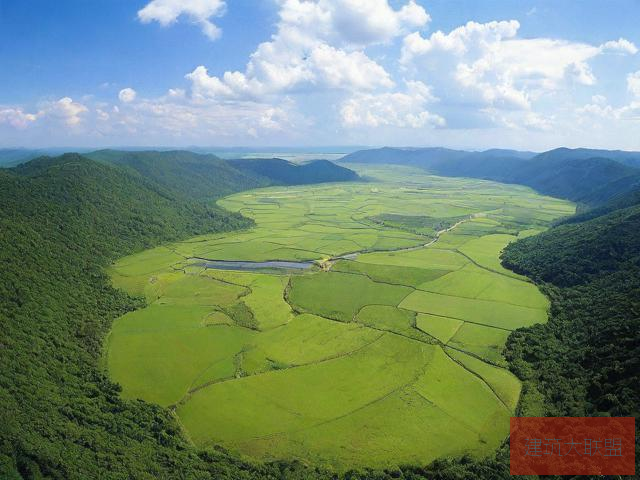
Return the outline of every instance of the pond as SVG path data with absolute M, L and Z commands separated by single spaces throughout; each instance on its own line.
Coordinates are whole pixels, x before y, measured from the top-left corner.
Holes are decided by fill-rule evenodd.
M 211 269 L 226 270 L 239 270 L 244 271 L 267 270 L 305 270 L 315 266 L 314 262 L 277 261 L 264 261 L 260 262 L 254 261 L 238 261 L 216 260 L 197 258 L 191 259 L 199 262 L 196 265 Z

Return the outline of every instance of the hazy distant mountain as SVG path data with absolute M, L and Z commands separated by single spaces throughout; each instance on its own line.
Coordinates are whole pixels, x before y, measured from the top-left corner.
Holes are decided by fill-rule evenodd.
M 508 159 L 515 158 L 523 160 L 530 159 L 539 154 L 535 152 L 527 151 L 522 151 L 507 149 L 490 149 L 485 151 L 471 152 L 469 153 L 468 157 L 472 157 L 476 159 L 485 159 L 508 158 Z
M 537 190 L 553 196 L 558 196 L 585 203 L 601 203 L 621 192 L 624 186 L 621 182 L 622 179 L 640 179 L 640 170 L 623 164 L 608 158 L 568 158 L 548 157 L 543 154 L 524 163 L 512 173 L 510 181 L 529 186 Z
M 24 161 L 27 161 L 38 156 L 38 152 L 34 150 L 22 149 L 13 149 L 5 148 L 0 150 L 0 167 L 10 167 L 18 164 Z
M 276 158 L 271 159 L 252 159 L 228 160 L 229 164 L 238 169 L 245 172 L 250 172 L 268 178 L 274 183 L 283 185 L 306 184 L 325 182 L 354 181 L 359 179 L 358 175 L 350 169 L 337 165 L 327 160 L 317 160 L 300 165 Z
M 340 161 L 356 163 L 399 164 L 418 166 L 422 168 L 429 168 L 437 166 L 453 161 L 459 161 L 463 159 L 475 160 L 498 159 L 509 159 L 513 158 L 525 160 L 533 157 L 537 154 L 533 152 L 501 149 L 493 149 L 474 152 L 437 147 L 413 148 L 382 147 L 377 149 L 361 150 L 345 156 Z
M 379 149 L 365 150 L 358 151 L 345 156 L 340 160 L 345 162 L 362 163 L 389 164 L 397 164 L 410 165 L 427 169 L 432 168 L 435 164 L 446 161 L 456 160 L 469 155 L 469 152 L 438 147 L 428 148 L 402 148 L 384 147 Z
M 90 151 L 90 149 L 84 148 L 52 147 L 50 148 L 31 149 L 27 148 L 0 148 L 0 168 L 5 167 L 11 167 L 31 160 L 43 156 L 56 156 L 61 155 L 67 152 L 72 152 L 82 153 Z
M 566 160 L 573 159 L 577 160 L 591 158 L 606 158 L 614 160 L 629 166 L 640 167 L 640 152 L 615 150 L 588 149 L 584 148 L 571 149 L 563 147 L 551 150 L 538 155 L 538 159 L 552 160 L 550 159 Z
M 640 157 L 640 152 L 632 152 L 561 148 L 538 154 L 508 150 L 495 149 L 482 152 L 467 152 L 437 148 L 419 149 L 384 148 L 373 150 L 356 152 L 342 158 L 344 162 L 401 164 L 419 167 L 440 175 L 451 176 L 464 176 L 527 185 L 543 193 L 594 206 L 602 204 L 614 197 L 640 188 Z
M 531 152 L 501 149 L 494 149 L 478 152 L 473 152 L 436 147 L 422 148 L 400 148 L 385 147 L 377 149 L 355 152 L 342 158 L 342 162 L 386 164 L 402 164 L 426 169 L 441 175 L 452 176 L 463 176 L 508 181 L 507 174 L 520 162 L 534 157 L 537 153 Z
M 11 167 L 27 161 L 31 160 L 40 156 L 49 154 L 50 153 L 44 150 L 20 148 L 4 148 L 0 150 L 0 167 Z

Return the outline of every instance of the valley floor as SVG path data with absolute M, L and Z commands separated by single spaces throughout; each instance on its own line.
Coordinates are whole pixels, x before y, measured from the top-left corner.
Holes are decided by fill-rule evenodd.
M 396 166 L 361 169 L 372 182 L 267 188 L 236 194 L 219 201 L 221 206 L 254 219 L 257 227 L 246 231 L 200 237 L 122 258 L 109 271 L 116 286 L 147 298 L 148 307 L 125 315 L 115 322 L 107 343 L 107 363 L 111 377 L 122 385 L 125 398 L 138 398 L 173 408 L 191 440 L 199 446 L 219 445 L 257 459 L 294 458 L 340 469 L 359 466 L 386 467 L 409 463 L 425 464 L 438 457 L 468 453 L 480 456 L 493 451 L 508 434 L 509 420 L 518 403 L 521 384 L 508 370 L 501 351 L 512 329 L 547 321 L 548 301 L 530 281 L 502 267 L 498 258 L 503 247 L 516 238 L 542 232 L 553 220 L 575 211 L 571 203 L 536 194 L 528 188 L 470 179 L 442 178 Z M 267 269 L 259 272 L 208 269 L 201 259 L 252 261 L 316 261 L 312 269 Z

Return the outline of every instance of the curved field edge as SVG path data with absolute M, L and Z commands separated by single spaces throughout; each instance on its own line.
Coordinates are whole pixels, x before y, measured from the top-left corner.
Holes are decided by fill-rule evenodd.
M 111 373 L 118 370 L 125 396 L 149 399 L 175 408 L 191 438 L 199 445 L 219 444 L 259 459 L 296 458 L 345 469 L 350 466 L 385 466 L 465 453 L 484 455 L 495 449 L 506 434 L 504 426 L 518 399 L 519 382 L 505 370 L 501 352 L 510 329 L 546 320 L 546 303 L 532 284 L 501 267 L 490 257 L 525 227 L 543 228 L 546 222 L 518 224 L 511 214 L 500 214 L 500 201 L 515 194 L 507 187 L 487 182 L 472 182 L 483 194 L 470 198 L 468 183 L 448 181 L 438 189 L 438 179 L 430 177 L 431 190 L 411 189 L 398 198 L 396 185 L 340 185 L 243 192 L 220 202 L 256 219 L 254 230 L 229 235 L 198 238 L 170 246 L 151 255 L 152 261 L 129 258 L 113 266 L 114 280 L 145 294 L 159 315 L 151 319 L 152 332 L 145 331 L 144 321 L 117 321 L 111 336 L 108 359 Z M 321 260 L 359 250 L 373 252 L 335 263 L 335 271 L 294 276 L 205 270 L 189 265 L 189 257 L 255 260 Z M 373 213 L 397 210 L 450 217 L 466 208 L 469 220 L 440 236 L 429 248 L 413 248 L 431 242 L 435 233 L 427 236 L 370 222 Z M 195 275 L 239 289 L 228 296 L 214 295 L 215 300 L 190 286 L 170 289 L 172 280 L 179 285 Z M 396 357 L 383 368 L 376 363 L 389 354 L 378 346 L 393 344 L 392 354 L 407 350 L 424 359 L 418 366 Z M 443 418 L 460 425 L 459 435 L 437 448 Z M 460 408 L 451 400 L 461 386 L 473 393 L 473 405 Z M 380 412 L 398 412 L 377 426 L 362 412 Z M 442 194 L 458 187 L 451 210 L 443 204 Z M 137 356 L 115 351 L 118 334 Z M 401 443 L 401 431 L 415 429 L 414 442 Z M 523 193 L 522 203 L 540 205 L 541 197 Z M 366 384 L 356 379 L 364 371 L 377 381 Z M 436 319 L 456 325 L 445 334 Z M 220 337 L 222 345 L 212 358 L 210 348 Z M 166 256 L 164 268 L 156 269 L 156 256 Z M 405 286 L 403 269 L 416 269 Z M 484 306 L 499 313 L 497 319 L 482 313 Z M 547 198 L 556 212 L 564 202 Z M 431 374 L 426 381 L 415 371 L 418 367 Z M 335 379 L 342 379 L 342 389 L 329 388 Z M 489 292 L 478 284 L 488 280 L 494 285 Z M 181 363 L 190 366 L 189 372 L 174 371 Z M 338 436 L 346 438 L 340 446 L 330 442 Z M 422 418 L 421 429 L 416 429 L 415 418 Z M 436 369 L 430 364 L 444 355 Z M 389 378 L 378 373 L 389 367 Z M 226 339 L 228 331 L 239 343 Z M 507 322 L 515 313 L 519 321 Z

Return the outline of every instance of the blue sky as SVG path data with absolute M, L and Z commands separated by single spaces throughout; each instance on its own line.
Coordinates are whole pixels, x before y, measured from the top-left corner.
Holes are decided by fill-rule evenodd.
M 42 1 L 0 0 L 0 146 L 128 146 L 337 145 L 440 145 L 463 148 L 506 147 L 539 150 L 566 145 L 640 150 L 640 1 L 559 1 L 295 0 L 110 0 Z

